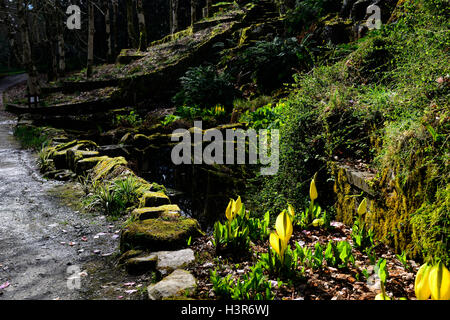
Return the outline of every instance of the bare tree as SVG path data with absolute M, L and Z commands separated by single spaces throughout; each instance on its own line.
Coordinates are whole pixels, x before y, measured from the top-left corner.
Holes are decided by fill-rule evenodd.
M 105 16 L 105 29 L 107 44 L 107 61 L 110 62 L 113 60 L 112 36 L 111 29 L 111 18 L 110 1 L 108 0 L 103 0 L 102 3 Z
M 94 6 L 92 0 L 88 0 L 88 31 L 89 29 L 88 38 L 88 47 L 87 70 L 86 74 L 87 78 L 90 78 L 92 74 L 92 70 L 94 58 L 94 43 L 95 25 Z
M 139 50 L 143 51 L 146 50 L 147 44 L 147 39 L 146 24 L 144 11 L 143 4 L 143 0 L 138 0 L 136 1 L 137 7 L 137 12 L 139 28 Z
M 127 28 L 128 32 L 129 44 L 132 48 L 137 48 L 138 45 L 134 26 L 134 19 L 133 4 L 133 0 L 126 0 L 127 16 Z
M 22 47 L 23 55 L 22 62 L 28 74 L 28 86 L 29 94 L 33 96 L 40 94 L 40 86 L 36 67 L 32 58 L 29 29 L 27 17 L 27 10 L 29 3 L 22 1 L 17 1 L 17 14 L 19 25 L 19 30 L 21 31 Z
M 206 17 L 210 17 L 211 14 L 212 0 L 206 0 Z
M 196 21 L 196 14 L 197 4 L 197 0 L 191 0 L 190 3 L 191 22 L 191 26 L 193 26 Z
M 171 34 L 177 33 L 176 32 L 178 31 L 178 10 L 179 0 L 170 0 L 170 6 L 171 20 L 170 18 Z
M 7 26 L 7 33 L 9 45 L 10 52 L 8 64 L 9 66 L 11 62 L 11 58 L 16 59 L 17 63 L 22 64 L 22 57 L 19 53 L 18 43 L 16 39 L 18 32 L 18 26 L 14 18 L 11 13 L 11 7 L 12 5 L 10 1 L 6 0 L 0 0 L 0 10 L 3 14 L 1 18 L 2 20 L 2 24 Z
M 118 31 L 117 27 L 118 23 L 117 19 L 118 15 L 118 0 L 112 0 L 112 22 L 113 40 L 114 38 L 113 51 L 112 49 L 113 54 L 111 55 L 115 56 L 117 54 L 118 50 Z

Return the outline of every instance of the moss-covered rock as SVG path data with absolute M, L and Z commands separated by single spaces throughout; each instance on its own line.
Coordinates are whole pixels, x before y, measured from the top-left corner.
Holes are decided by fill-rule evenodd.
M 123 49 L 120 53 L 117 58 L 117 63 L 122 64 L 130 64 L 130 63 L 143 58 L 145 56 L 135 50 L 131 49 Z
M 99 155 L 99 151 L 90 151 L 80 150 L 68 149 L 66 153 L 66 161 L 69 169 L 75 172 L 75 167 L 77 162 L 85 158 L 89 158 L 96 157 Z
M 148 271 L 155 270 L 157 265 L 158 260 L 158 256 L 154 254 L 151 254 L 151 255 L 136 257 L 131 258 L 127 260 L 126 259 L 125 266 L 126 269 L 129 274 L 137 275 L 142 274 Z
M 91 157 L 83 159 L 80 160 L 75 163 L 75 172 L 79 175 L 85 174 L 87 171 L 92 169 L 101 161 L 107 160 L 109 158 L 105 156 L 100 156 L 102 157 Z
M 105 179 L 108 175 L 110 173 L 117 167 L 120 166 L 127 166 L 128 162 L 122 157 L 111 158 L 107 157 L 107 158 L 99 162 L 93 169 L 92 175 L 93 179 L 94 180 Z
M 122 232 L 120 242 L 120 248 L 122 252 L 133 249 L 137 249 L 149 251 L 172 250 L 183 248 L 187 245 L 187 241 L 190 237 L 194 238 L 202 234 L 199 228 L 198 222 L 194 219 L 180 219 L 176 221 L 165 221 L 161 219 L 149 219 L 147 220 L 134 222 L 128 225 Z
M 57 145 L 58 146 L 46 148 L 44 151 L 50 159 L 53 159 L 56 169 L 73 169 L 74 165 L 76 151 L 94 152 L 99 148 L 95 142 L 87 140 L 74 140 L 69 142 Z M 68 155 L 69 150 L 73 154 Z M 96 155 L 99 153 L 92 153 Z M 78 154 L 81 155 L 81 153 Z
M 122 254 L 118 260 L 118 264 L 120 265 L 124 263 L 129 259 L 136 257 L 144 253 L 144 251 L 140 250 L 129 250 Z
M 154 207 L 147 207 L 135 209 L 132 213 L 133 218 L 136 220 L 144 220 L 158 218 L 167 213 L 168 214 L 173 214 L 175 213 L 179 215 L 180 211 L 181 211 L 179 207 L 176 205 L 162 205 L 164 206 Z
M 146 191 L 140 199 L 140 208 L 158 207 L 160 206 L 169 205 L 170 201 L 169 197 L 162 192 L 160 192 Z
M 147 288 L 148 292 L 148 296 L 150 300 L 157 300 L 168 299 L 182 296 L 186 298 L 186 295 L 194 294 L 197 288 L 197 282 L 194 276 L 189 272 L 185 270 L 177 269 L 171 274 L 159 282 L 151 285 Z

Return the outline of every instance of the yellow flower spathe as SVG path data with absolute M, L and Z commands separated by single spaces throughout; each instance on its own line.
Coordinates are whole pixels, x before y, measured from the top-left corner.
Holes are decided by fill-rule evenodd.
M 416 297 L 419 300 L 427 300 L 430 298 L 431 294 L 428 277 L 429 279 L 429 273 L 431 269 L 431 266 L 426 263 L 420 267 L 417 273 L 415 281 L 415 287 L 414 285 Z
M 318 194 L 315 183 L 315 179 L 312 179 L 310 186 L 310 197 L 312 201 L 316 200 L 318 198 Z
M 277 218 L 276 221 L 275 225 L 276 229 L 278 235 L 282 241 L 283 242 L 287 244 L 287 243 L 292 235 L 293 231 L 293 227 L 291 219 L 285 209 Z
M 234 217 L 233 212 L 233 207 L 235 206 L 234 201 L 235 200 L 230 200 L 230 201 L 227 207 L 226 211 L 225 215 L 226 213 L 226 217 L 230 222 L 232 221 Z
M 431 293 L 431 298 L 434 300 L 450 300 L 450 274 L 448 269 L 444 266 L 442 262 L 440 262 L 431 268 L 429 272 L 428 280 L 429 286 Z
M 366 213 L 367 211 L 367 198 L 364 198 L 362 202 L 360 204 L 357 210 L 357 213 L 360 215 L 362 215 Z
M 273 231 L 270 235 L 269 241 L 271 246 L 280 257 L 283 256 L 284 252 L 283 247 L 281 240 L 278 235 L 274 232 Z

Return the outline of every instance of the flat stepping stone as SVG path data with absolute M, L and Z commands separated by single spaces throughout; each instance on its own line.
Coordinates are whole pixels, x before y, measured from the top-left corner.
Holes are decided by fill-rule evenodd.
M 164 206 L 152 207 L 147 207 L 135 209 L 132 213 L 132 217 L 136 220 L 144 220 L 158 218 L 166 214 L 169 216 L 174 215 L 180 217 L 179 216 L 181 209 L 177 206 L 179 205 L 162 205 Z
M 128 273 L 137 275 L 138 274 L 142 274 L 148 271 L 157 270 L 164 276 L 175 270 L 185 268 L 192 264 L 195 260 L 194 250 L 190 249 L 181 249 L 183 250 L 171 251 L 161 251 L 148 254 L 145 255 L 143 252 L 130 250 L 121 257 L 120 261 L 126 260 L 124 263 L 126 269 Z
M 196 291 L 197 287 L 197 282 L 194 276 L 189 272 L 185 270 L 177 269 L 172 273 L 159 282 L 151 285 L 147 288 L 149 300 L 160 300 L 169 298 L 174 297 L 186 296 L 187 293 L 192 294 Z
M 195 261 L 195 257 L 193 249 L 182 249 L 184 250 L 172 251 L 162 251 L 153 253 L 158 257 L 156 269 L 162 274 L 167 274 L 175 270 L 185 268 L 187 267 Z
M 173 221 L 168 221 L 161 219 L 149 219 L 130 223 L 122 232 L 120 242 L 121 253 L 132 249 L 143 250 L 152 252 L 164 250 L 175 250 L 185 248 L 190 237 L 194 238 L 198 236 L 202 235 L 197 220 L 187 218 L 183 218 Z
M 158 192 L 146 191 L 140 199 L 140 208 L 151 207 L 157 207 L 170 204 L 170 200 L 168 196 L 161 192 Z

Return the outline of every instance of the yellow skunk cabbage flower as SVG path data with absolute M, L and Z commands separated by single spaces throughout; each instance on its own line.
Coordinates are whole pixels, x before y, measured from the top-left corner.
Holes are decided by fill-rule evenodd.
M 362 202 L 360 204 L 357 210 L 357 213 L 360 215 L 362 215 L 366 213 L 367 211 L 367 200 L 365 197 Z
M 414 285 L 416 297 L 419 300 L 427 300 L 431 297 L 431 293 L 429 285 L 429 273 L 431 269 L 431 266 L 426 263 L 420 267 L 417 273 L 415 281 L 415 287 Z
M 325 224 L 324 219 L 320 218 L 322 219 L 315 219 L 312 223 L 313 226 L 316 227 L 323 226 Z
M 280 257 L 284 256 L 284 251 L 285 247 L 283 245 L 281 240 L 277 234 L 273 232 L 270 235 L 269 241 L 271 246 L 276 252 Z
M 443 264 L 441 261 L 437 265 L 433 266 L 429 272 L 429 278 L 428 276 L 430 290 L 431 292 L 431 296 L 433 300 L 450 300 L 450 274 L 447 268 Z
M 292 221 L 295 217 L 295 211 L 292 205 L 289 204 L 288 207 L 288 212 L 290 216 L 290 217 Z
M 384 293 L 379 293 L 375 298 L 375 300 L 390 300 L 392 299 L 388 296 L 383 294 Z
M 291 219 L 285 209 L 282 213 L 277 217 L 275 225 L 277 233 L 280 238 L 282 242 L 287 243 L 292 235 L 293 231 L 293 227 Z
M 234 217 L 233 212 L 233 207 L 235 206 L 234 201 L 235 200 L 230 200 L 230 201 L 227 207 L 226 212 L 226 217 L 230 222 L 232 221 Z
M 315 179 L 312 179 L 310 186 L 310 197 L 313 202 L 316 198 L 317 200 L 318 194 L 315 183 Z
M 232 209 L 233 213 L 234 216 L 239 213 L 242 207 L 242 203 L 240 195 L 236 201 L 235 201 Z

